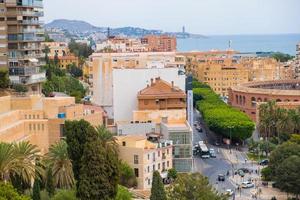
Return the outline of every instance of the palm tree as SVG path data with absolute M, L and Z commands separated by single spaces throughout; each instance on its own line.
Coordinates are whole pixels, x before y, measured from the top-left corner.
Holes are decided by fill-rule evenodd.
M 57 143 L 51 146 L 47 155 L 46 161 L 52 172 L 52 174 L 54 181 L 55 186 L 59 188 L 63 188 L 65 189 L 72 188 L 75 182 L 73 173 L 71 160 L 69 158 L 67 148 L 67 143 L 63 140 L 62 140 Z
M 37 146 L 33 145 L 26 141 L 23 141 L 18 143 L 12 144 L 4 143 L 0 143 L 0 179 L 5 181 L 9 180 L 11 176 L 17 176 L 21 178 L 24 183 L 30 184 L 35 177 L 37 173 L 41 173 L 41 169 L 35 165 L 36 161 L 40 158 L 39 153 Z
M 110 131 L 103 126 L 98 126 L 97 128 L 96 126 L 96 131 L 100 140 L 103 144 L 107 150 L 111 150 L 115 153 L 118 153 L 118 149 L 117 144 L 113 135 Z
M 0 180 L 3 181 L 7 181 L 11 172 L 16 170 L 16 161 L 15 163 L 16 156 L 14 153 L 13 145 L 11 144 L 1 142 L 0 145 Z

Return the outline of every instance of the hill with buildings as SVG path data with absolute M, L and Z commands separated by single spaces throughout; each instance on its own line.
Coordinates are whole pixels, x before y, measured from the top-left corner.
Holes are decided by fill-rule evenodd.
M 57 29 L 65 31 L 73 35 L 77 35 L 97 33 L 108 34 L 108 30 L 110 35 L 116 35 L 132 37 L 141 37 L 147 35 L 159 35 L 166 34 L 175 36 L 178 38 L 202 37 L 204 37 L 204 36 L 197 34 L 193 34 L 185 32 L 165 32 L 161 30 L 151 30 L 138 27 L 122 27 L 118 28 L 98 27 L 93 25 L 89 23 L 84 21 L 74 20 L 61 19 L 57 19 L 45 25 L 46 30 Z

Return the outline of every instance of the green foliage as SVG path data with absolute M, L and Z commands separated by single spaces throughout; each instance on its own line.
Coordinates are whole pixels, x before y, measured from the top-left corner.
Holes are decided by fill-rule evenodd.
M 77 79 L 70 76 L 61 76 L 63 77 L 53 75 L 52 76 L 51 80 L 47 80 L 43 85 L 43 93 L 47 96 L 48 96 L 53 92 L 63 92 L 67 94 L 68 95 L 75 97 L 76 101 L 76 102 L 80 102 L 81 100 L 85 95 L 86 91 L 82 84 Z
M 9 82 L 9 75 L 8 70 L 4 68 L 0 68 L 0 89 L 4 89 L 8 88 L 10 80 Z
M 50 200 L 50 198 L 47 191 L 45 190 L 43 190 L 40 192 L 41 200 Z
M 67 66 L 67 70 L 71 75 L 72 76 L 76 78 L 82 77 L 83 73 L 82 69 L 77 66 L 73 63 L 74 64 L 71 64 Z
M 72 188 L 75 182 L 73 173 L 71 160 L 69 158 L 67 149 L 68 145 L 67 144 L 64 140 L 60 140 L 60 141 L 53 145 L 49 148 L 49 152 L 46 156 L 46 160 L 48 164 L 48 167 L 52 169 L 51 170 L 55 187 L 57 188 L 61 188 L 68 189 Z
M 50 38 L 48 34 L 45 34 L 45 42 L 54 42 L 54 40 Z
M 203 116 L 204 120 L 211 130 L 218 134 L 220 134 L 225 137 L 229 138 L 231 136 L 232 139 L 237 139 L 244 140 L 250 137 L 254 131 L 255 125 L 247 115 L 236 109 L 229 106 L 222 101 L 217 94 L 216 94 L 208 87 L 200 87 L 193 89 L 194 96 L 200 99 L 196 104 L 198 110 L 200 110 Z
M 35 179 L 33 187 L 33 191 L 32 198 L 34 200 L 41 200 L 40 191 L 40 184 L 39 180 Z
M 15 190 L 11 184 L 7 183 L 5 184 L 4 182 L 0 182 L 0 199 L 3 200 L 30 200 L 30 198 L 22 195 L 19 195 L 16 190 Z
M 272 170 L 268 167 L 266 167 L 262 169 L 261 172 L 262 177 L 264 181 L 271 181 L 272 179 Z
M 54 195 L 55 191 L 54 180 L 52 175 L 52 171 L 49 167 L 46 171 L 46 183 L 45 187 L 47 192 L 50 197 L 52 197 Z
M 78 57 L 82 57 L 87 58 L 93 53 L 93 51 L 87 44 L 77 43 L 73 40 L 69 43 L 68 47 L 69 45 L 70 52 L 74 54 Z
M 79 180 L 79 173 L 81 166 L 82 161 L 81 159 L 83 154 L 84 148 L 85 143 L 86 143 L 88 138 L 87 137 L 92 134 L 96 134 L 95 130 L 94 129 L 90 124 L 90 123 L 84 120 L 79 120 L 81 121 L 67 121 L 65 122 L 65 126 L 64 133 L 66 137 L 66 141 L 68 145 L 67 149 L 68 151 L 69 158 L 72 160 L 72 164 L 74 176 L 77 181 Z
M 20 84 L 14 84 L 12 88 L 17 92 L 20 93 L 24 93 L 28 92 L 28 90 L 24 85 Z
M 177 173 L 176 169 L 172 168 L 168 170 L 168 176 L 167 174 L 168 178 L 170 178 L 174 180 L 177 178 Z
M 208 179 L 200 174 L 201 173 L 194 173 L 192 174 L 179 174 L 177 178 L 167 189 L 167 194 L 168 200 L 189 200 L 193 199 L 216 200 L 224 200 L 227 198 L 223 196 L 219 196 L 209 183 Z
M 263 136 L 268 137 L 272 137 L 276 136 L 279 140 L 278 143 L 281 143 L 289 139 L 289 134 L 294 133 L 300 132 L 300 109 L 292 109 L 288 110 L 277 106 L 275 101 L 270 101 L 268 102 L 260 105 L 259 108 L 259 120 L 258 125 L 259 131 Z
M 279 188 L 280 189 L 288 193 L 291 193 L 296 195 L 297 197 L 300 193 L 300 189 L 299 191 L 300 185 L 300 156 L 294 155 L 293 155 L 282 161 L 284 162 L 280 163 L 276 170 L 276 174 L 275 179 Z
M 294 58 L 294 57 L 288 54 L 286 54 L 279 52 L 277 52 L 273 54 L 272 57 L 273 58 L 277 60 L 279 62 L 286 62 Z
M 59 190 L 53 197 L 53 198 L 50 199 L 52 200 L 77 200 L 76 196 L 76 192 L 73 190 Z
M 106 171 L 107 167 L 105 166 L 106 160 L 105 151 L 106 151 L 101 142 L 96 138 L 86 143 L 85 146 L 82 158 L 82 166 L 80 172 L 79 186 L 78 187 L 77 195 L 81 200 L 98 199 L 109 200 L 115 197 L 117 191 L 117 187 L 115 190 L 111 190 L 110 179 Z
M 121 185 L 129 188 L 134 187 L 137 185 L 137 181 L 135 176 L 134 171 L 126 162 L 120 161 L 120 179 L 119 184 L 121 184 Z
M 132 196 L 130 192 L 129 192 L 127 188 L 119 185 L 118 188 L 118 190 L 115 200 L 132 200 Z
M 158 171 L 154 171 L 153 175 L 152 184 L 150 200 L 165 200 L 167 199 L 165 191 L 163 181 L 162 183 L 162 179 Z

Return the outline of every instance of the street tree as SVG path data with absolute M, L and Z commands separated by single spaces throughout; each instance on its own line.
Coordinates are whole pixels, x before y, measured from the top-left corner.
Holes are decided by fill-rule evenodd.
M 159 172 L 158 171 L 154 171 L 153 174 L 152 182 L 151 193 L 150 200 L 167 200 L 166 191 L 165 193 L 164 185 L 162 181 L 162 179 Z
M 217 194 L 217 193 L 212 187 L 209 183 L 208 179 L 200 174 L 201 173 L 193 173 L 191 174 L 179 174 L 177 178 L 167 189 L 167 194 L 168 200 L 189 200 L 193 199 L 206 200 L 224 200 L 228 199 L 225 196 Z

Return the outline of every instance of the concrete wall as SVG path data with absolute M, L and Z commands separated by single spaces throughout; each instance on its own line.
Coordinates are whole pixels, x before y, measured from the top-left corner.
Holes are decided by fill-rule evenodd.
M 127 122 L 129 123 L 117 123 L 117 134 L 120 135 L 144 135 L 148 133 L 154 132 L 158 132 L 160 131 L 156 128 L 156 124 L 154 123 L 133 123 Z
M 146 69 L 148 68 L 140 69 L 113 69 L 113 78 L 113 111 L 115 122 L 122 121 L 133 121 L 132 112 L 138 109 L 138 104 L 137 95 L 139 91 L 147 87 L 150 82 L 150 79 L 158 77 L 170 83 L 174 80 L 174 85 L 178 86 L 180 89 L 185 90 L 185 75 L 178 75 L 179 68 L 175 67 L 169 68 L 156 68 Z
M 167 117 L 169 123 L 184 123 L 186 120 L 186 109 L 182 109 L 180 110 L 149 110 L 133 111 L 133 121 L 146 121 L 150 120 L 153 122 L 157 123 L 161 123 L 162 119 Z

